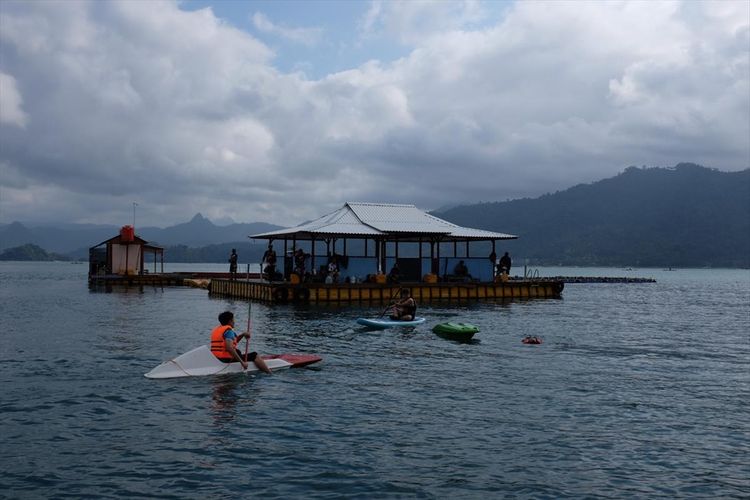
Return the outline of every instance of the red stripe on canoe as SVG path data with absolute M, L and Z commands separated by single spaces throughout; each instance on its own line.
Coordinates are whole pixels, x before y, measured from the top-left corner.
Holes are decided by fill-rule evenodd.
M 323 357 L 311 354 L 298 354 L 286 353 L 284 354 L 261 355 L 262 359 L 266 360 L 273 359 L 281 359 L 292 364 L 292 367 L 302 367 L 321 361 Z

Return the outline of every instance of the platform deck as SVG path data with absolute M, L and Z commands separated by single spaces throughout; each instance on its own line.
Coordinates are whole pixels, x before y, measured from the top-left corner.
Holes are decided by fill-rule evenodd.
M 505 282 L 430 283 L 378 284 L 373 283 L 351 284 L 323 284 L 315 283 L 291 284 L 283 282 L 273 283 L 259 281 L 212 279 L 208 290 L 213 294 L 274 303 L 381 303 L 390 301 L 398 292 L 400 288 L 409 288 L 413 297 L 419 302 L 527 298 L 559 298 L 564 287 L 563 281 L 553 280 L 513 280 Z

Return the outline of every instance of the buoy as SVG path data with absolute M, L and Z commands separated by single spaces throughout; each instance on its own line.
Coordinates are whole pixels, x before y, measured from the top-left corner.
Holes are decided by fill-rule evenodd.
M 539 337 L 535 336 L 526 336 L 523 340 L 522 338 L 522 343 L 527 344 L 542 344 L 542 340 Z

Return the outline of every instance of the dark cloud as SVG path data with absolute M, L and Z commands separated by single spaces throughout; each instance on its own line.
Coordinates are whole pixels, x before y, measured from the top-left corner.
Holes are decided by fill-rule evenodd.
M 186 12 L 173 2 L 4 2 L 0 25 L 0 216 L 3 222 L 56 220 L 115 223 L 131 217 L 133 200 L 151 226 L 185 221 L 197 211 L 210 218 L 293 224 L 327 212 L 350 200 L 413 203 L 428 209 L 455 202 L 477 202 L 538 195 L 611 176 L 630 165 L 670 165 L 689 160 L 727 171 L 750 167 L 749 5 L 745 3 L 527 2 L 512 4 L 494 21 L 477 2 L 385 2 L 370 10 L 364 23 L 368 36 L 389 35 L 412 47 L 408 56 L 395 61 L 373 61 L 317 80 L 275 70 L 272 50 L 248 34 L 216 18 L 210 10 Z

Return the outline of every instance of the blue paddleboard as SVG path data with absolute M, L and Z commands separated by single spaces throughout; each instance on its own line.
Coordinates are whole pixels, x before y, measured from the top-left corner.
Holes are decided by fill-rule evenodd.
M 417 317 L 411 321 L 404 321 L 392 320 L 388 318 L 378 318 L 374 319 L 366 318 L 358 318 L 356 323 L 372 328 L 377 328 L 384 329 L 394 327 L 400 327 L 415 326 L 425 322 L 425 317 Z

